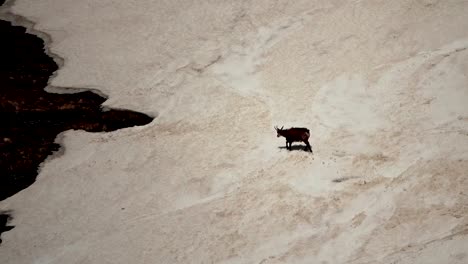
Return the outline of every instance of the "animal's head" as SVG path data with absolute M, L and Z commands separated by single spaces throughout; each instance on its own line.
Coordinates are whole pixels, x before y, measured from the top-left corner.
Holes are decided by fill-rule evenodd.
M 277 132 L 277 137 L 283 136 L 282 135 L 282 133 L 281 133 L 284 127 L 284 126 L 280 129 L 276 126 L 274 127 Z

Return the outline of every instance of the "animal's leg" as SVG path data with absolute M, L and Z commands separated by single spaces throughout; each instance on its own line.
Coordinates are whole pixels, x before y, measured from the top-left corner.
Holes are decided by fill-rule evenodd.
M 306 146 L 306 150 L 311 150 L 309 151 L 313 153 L 312 149 L 308 141 L 308 140 L 303 141 L 305 142 Z
M 286 142 L 286 149 L 289 150 L 289 147 L 287 139 Z

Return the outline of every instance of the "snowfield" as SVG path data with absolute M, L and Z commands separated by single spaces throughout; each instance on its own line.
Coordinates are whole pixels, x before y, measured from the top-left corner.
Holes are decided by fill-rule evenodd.
M 209 1 L 179 0 L 166 1 L 62 0 L 16 0 L 1 9 L 34 22 L 34 31 L 50 35 L 49 52 L 64 63 L 50 83 L 50 90 L 60 91 L 63 87 L 96 89 L 109 96 L 104 106 L 134 110 L 157 116 L 151 124 L 105 133 L 66 131 L 57 138 L 64 150 L 43 163 L 36 183 L 0 204 L 0 210 L 13 210 L 13 230 L 2 234 L 3 243 L 0 247 L 0 263 L 367 263 L 468 263 L 468 2 L 460 0 L 385 0 Z M 300 150 L 286 151 L 284 138 L 276 138 L 275 126 L 303 126 L 310 129 L 313 154 Z

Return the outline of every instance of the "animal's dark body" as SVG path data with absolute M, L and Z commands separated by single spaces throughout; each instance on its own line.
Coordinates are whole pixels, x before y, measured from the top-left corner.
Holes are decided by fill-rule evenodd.
M 286 138 L 286 148 L 291 151 L 291 146 L 293 142 L 304 142 L 306 145 L 306 151 L 308 150 L 311 152 L 313 152 L 311 147 L 308 141 L 310 134 L 309 130 L 306 128 L 302 128 L 294 127 L 287 129 L 286 129 L 275 127 L 275 128 L 277 132 L 277 137 L 278 137 L 282 136 Z

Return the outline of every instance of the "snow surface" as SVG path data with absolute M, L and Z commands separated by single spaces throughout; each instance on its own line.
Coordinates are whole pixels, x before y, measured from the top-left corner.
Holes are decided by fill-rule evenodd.
M 50 86 L 97 89 L 109 96 L 105 106 L 138 110 L 158 117 L 150 124 L 109 133 L 64 132 L 57 139 L 64 147 L 64 152 L 48 159 L 42 166 L 36 184 L 1 203 L 0 208 L 14 210 L 13 230 L 2 234 L 4 242 L 0 248 L 0 263 L 468 263 L 468 25 L 468 1 L 394 0 L 201 1 L 185 0 L 160 1 L 68 0 L 17 0 L 6 10 L 35 22 L 34 30 L 48 34 L 52 40 L 47 48 L 65 61 Z M 314 154 L 298 150 L 290 152 L 284 149 L 284 139 L 276 139 L 275 125 L 309 127 Z

